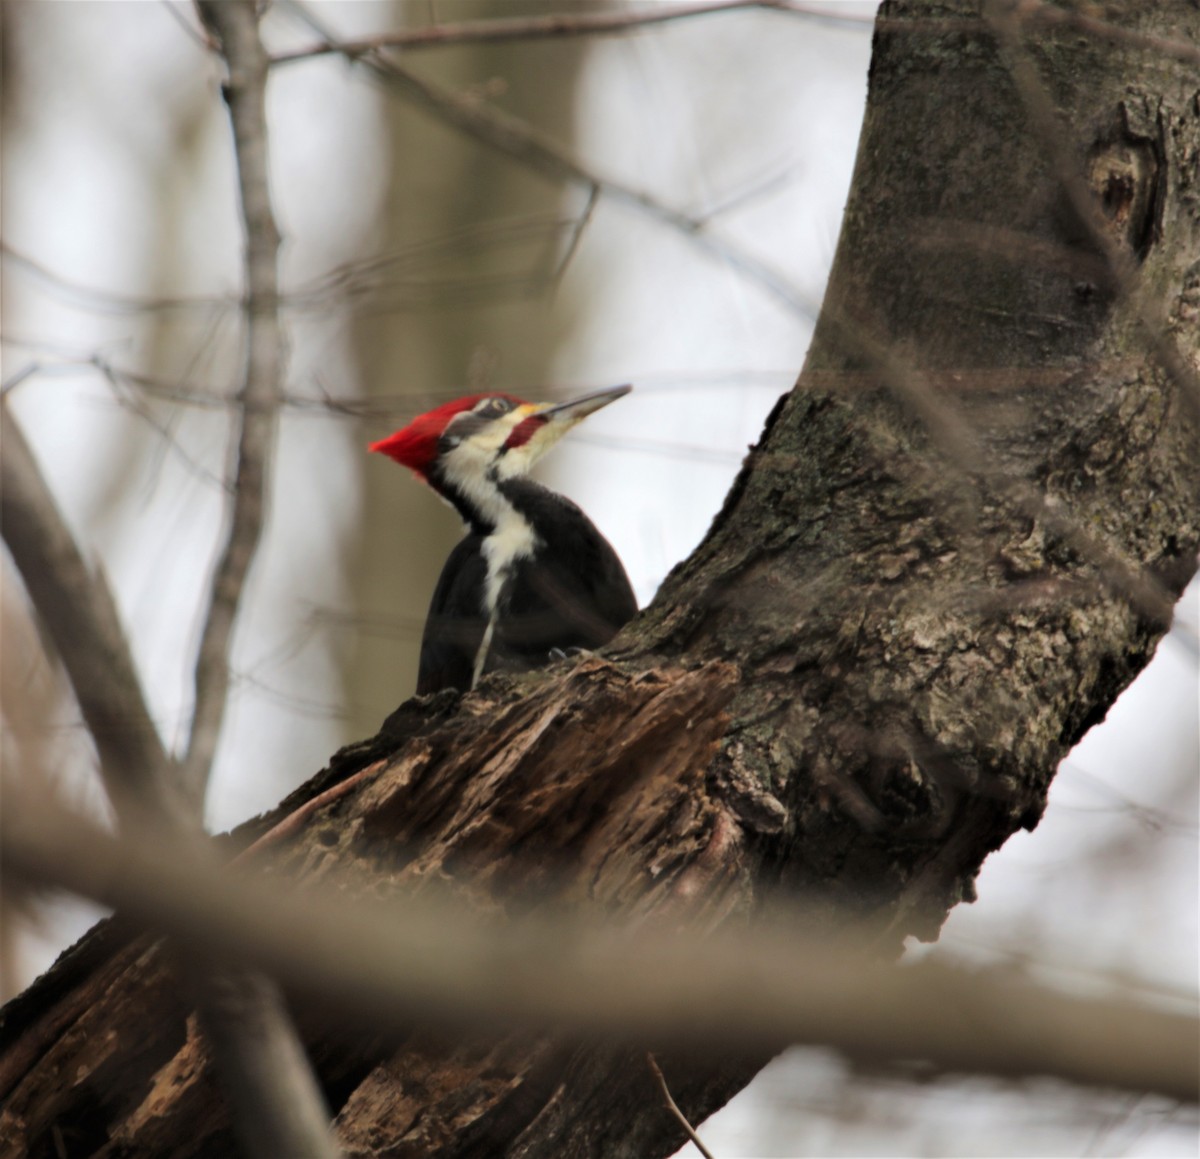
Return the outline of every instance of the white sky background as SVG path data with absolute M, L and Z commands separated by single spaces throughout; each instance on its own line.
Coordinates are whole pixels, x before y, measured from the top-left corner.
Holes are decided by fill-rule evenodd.
M 563 390 L 632 381 L 636 393 L 590 420 L 547 465 L 545 477 L 580 501 L 619 549 L 643 602 L 704 532 L 769 408 L 798 372 L 812 328 L 752 281 L 632 210 L 601 202 L 559 294 L 580 317 L 557 368 Z M 21 131 L 4 153 L 4 243 L 70 283 L 114 294 L 231 297 L 239 287 L 239 245 L 227 125 L 215 91 L 217 72 L 163 4 L 41 5 L 18 49 L 54 67 L 22 107 Z M 774 13 L 745 12 L 593 43 L 579 99 L 580 153 L 590 167 L 691 211 L 717 210 L 713 230 L 771 264 L 817 302 L 832 258 L 865 96 L 869 35 Z M 1182 628 L 1058 776 L 1044 823 L 991 857 L 980 879 L 978 904 L 954 910 L 936 950 L 983 962 L 1026 960 L 1038 975 L 1067 987 L 1105 988 L 1124 975 L 1194 1008 L 1197 985 L 1197 770 L 1200 765 L 1196 634 L 1200 596 L 1193 585 Z M 219 413 L 159 406 L 169 442 L 120 405 L 96 371 L 70 363 L 99 351 L 119 365 L 139 366 L 147 341 L 146 317 L 41 281 L 5 255 L 3 377 L 36 359 L 45 369 L 15 391 L 11 400 L 76 532 L 107 569 L 132 634 L 150 700 L 169 737 L 185 722 L 197 607 L 217 538 L 225 428 Z M 239 680 L 220 753 L 210 820 L 222 828 L 274 803 L 296 778 L 319 769 L 337 741 L 330 640 L 310 627 L 312 610 L 342 606 L 338 530 L 354 517 L 363 443 L 379 431 L 314 410 L 292 410 L 284 418 L 269 536 L 246 597 L 235 653 Z M 1194 1155 L 1197 1123 L 1157 1104 L 1103 1101 L 1057 1088 L 943 1081 L 923 1088 L 858 1082 L 822 1051 L 797 1051 L 781 1060 L 702 1131 L 718 1155 Z M 381 177 L 367 148 L 382 94 L 343 65 L 328 61 L 294 66 L 273 77 L 270 103 L 274 195 L 285 236 L 285 283 L 295 289 L 358 251 L 381 196 Z M 180 383 L 227 386 L 235 378 L 236 313 L 218 304 L 173 314 L 169 374 Z M 291 392 L 353 394 L 354 384 L 337 380 L 345 319 L 326 311 L 291 311 Z M 41 969 L 90 917 L 70 906 L 27 941 L 30 969 Z M 184 175 L 157 172 L 181 109 L 190 110 L 198 162 Z M 345 34 L 368 32 L 387 16 L 382 5 L 336 4 L 321 10 Z M 131 470 L 139 505 L 133 517 L 106 514 L 111 478 Z M 268 26 L 276 45 L 309 41 L 277 11 Z M 172 283 L 158 284 L 157 246 L 179 247 Z M 64 753 L 88 759 L 70 719 L 56 727 Z M 164 187 L 180 212 L 163 216 Z

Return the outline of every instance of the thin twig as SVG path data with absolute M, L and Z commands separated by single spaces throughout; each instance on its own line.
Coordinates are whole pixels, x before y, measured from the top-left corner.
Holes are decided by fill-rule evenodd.
M 31 257 L 15 249 L 8 242 L 0 241 L 0 259 L 54 289 L 60 300 L 69 305 L 92 311 L 116 314 L 139 314 L 213 307 L 234 308 L 239 304 L 230 296 L 206 295 L 174 297 L 126 294 L 85 285 L 63 277 Z
M 39 361 L 31 361 L 23 366 L 9 377 L 0 382 L 0 396 L 5 396 L 30 377 L 41 372 L 43 367 Z
M 208 30 L 219 40 L 229 70 L 225 91 L 234 135 L 246 251 L 246 347 L 243 385 L 239 393 L 240 427 L 232 504 L 226 539 L 214 574 L 194 671 L 194 709 L 187 751 L 182 763 L 185 788 L 199 800 L 203 800 L 227 705 L 231 676 L 231 642 L 239 604 L 264 528 L 267 500 L 267 482 L 277 431 L 283 368 L 283 339 L 279 317 L 277 256 L 280 238 L 270 203 L 265 98 L 269 60 L 258 34 L 253 2 L 225 3 L 201 0 L 198 10 Z
M 177 770 L 154 725 L 112 594 L 101 570 L 88 568 L 5 396 L 0 396 L 0 413 L 3 419 L 3 453 L 0 457 L 0 520 L 3 536 L 29 596 L 57 650 L 98 753 L 101 773 L 110 801 L 123 822 L 160 814 L 175 824 L 183 824 L 188 813 L 178 792 Z
M 678 231 L 712 257 L 730 266 L 771 294 L 793 312 L 811 321 L 817 316 L 819 306 L 781 272 L 739 246 L 708 231 L 706 220 L 667 205 L 641 190 L 593 172 L 520 118 L 458 95 L 428 81 L 399 63 L 394 57 L 372 50 L 351 58 L 413 104 L 454 129 L 515 160 L 550 177 L 593 191 Z M 334 42 L 322 23 L 300 3 L 290 5 L 315 32 Z
M 426 27 L 398 30 L 371 37 L 340 41 L 326 40 L 320 43 L 273 56 L 270 64 L 278 66 L 332 54 L 353 58 L 381 49 L 419 49 L 457 45 L 620 34 L 640 28 L 704 16 L 753 9 L 767 9 L 805 16 L 825 23 L 862 30 L 871 28 L 872 17 L 841 14 L 830 8 L 781 0 L 717 0 L 709 3 L 660 5 L 639 11 L 592 13 L 558 13 L 542 16 L 461 21 L 448 24 L 435 23 Z
M 360 297 L 389 287 L 384 275 L 396 274 L 401 286 L 415 302 L 434 301 L 437 293 L 453 292 L 457 301 L 461 295 L 487 283 L 477 278 L 460 283 L 423 280 L 422 270 L 467 249 L 474 254 L 481 245 L 499 246 L 514 245 L 559 233 L 570 234 L 582 227 L 578 217 L 565 218 L 560 215 L 541 215 L 466 227 L 430 241 L 408 246 L 399 251 L 341 264 L 301 285 L 279 295 L 280 310 L 328 313 L 331 302 Z M 51 288 L 59 300 L 72 307 L 97 313 L 136 314 L 213 310 L 221 317 L 242 309 L 244 302 L 240 297 L 225 295 L 167 296 L 129 295 L 84 285 L 64 277 L 0 241 L 0 258 L 8 265 Z M 4 341 L 17 341 L 6 335 Z
M 715 1159 L 712 1153 L 705 1145 L 673 1098 L 665 1078 L 652 1051 L 645 1054 L 646 1062 L 654 1077 L 668 1109 L 676 1119 L 691 1141 L 706 1159 Z
M 491 44 L 544 39 L 622 33 L 641 27 L 677 21 L 693 17 L 773 5 L 763 0 L 717 0 L 711 3 L 664 6 L 640 12 L 558 13 L 541 16 L 460 21 L 447 24 L 435 23 L 425 27 L 397 30 L 370 37 L 336 41 L 330 40 L 273 56 L 270 64 L 277 66 L 333 54 L 354 58 L 381 49 L 402 49 L 409 50 L 456 45 L 487 43 Z
M 346 795 L 361 782 L 379 771 L 385 763 L 380 759 L 305 802 L 260 836 L 236 856 L 232 863 L 237 864 L 249 861 L 256 857 L 265 849 L 275 846 L 300 833 L 309 818 L 334 801 Z
M 572 228 L 566 247 L 550 279 L 551 285 L 556 292 L 581 243 L 585 230 L 592 220 L 599 197 L 599 191 L 595 186 L 589 191 L 584 209 Z
M 748 9 L 761 9 L 801 16 L 824 25 L 866 32 L 874 26 L 883 31 L 911 32 L 912 21 L 835 11 L 833 7 L 804 3 L 799 0 L 717 0 L 713 3 L 661 5 L 641 11 L 579 15 L 554 14 L 546 16 L 464 21 L 398 30 L 371 37 L 324 42 L 273 56 L 273 67 L 335 54 L 352 58 L 380 49 L 402 49 L 408 51 L 467 44 L 511 42 L 593 35 L 615 35 L 654 25 Z M 1184 40 L 1144 34 L 1121 27 L 1084 11 L 1063 8 L 1038 0 L 1021 0 L 1020 17 L 1024 22 L 1051 27 L 1071 27 L 1098 39 L 1200 65 L 1200 47 Z M 947 29 L 971 29 L 975 24 L 975 18 L 932 17 L 923 22 Z

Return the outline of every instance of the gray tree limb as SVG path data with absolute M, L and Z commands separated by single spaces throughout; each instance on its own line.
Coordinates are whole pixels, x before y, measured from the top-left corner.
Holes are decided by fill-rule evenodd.
M 214 572 L 194 672 L 194 710 L 187 751 L 182 763 L 185 788 L 202 802 L 219 738 L 228 698 L 232 639 L 241 596 L 262 536 L 266 512 L 269 473 L 276 437 L 282 390 L 284 339 L 280 323 L 277 260 L 279 235 L 270 201 L 265 98 L 269 60 L 258 36 L 253 3 L 200 1 L 201 18 L 219 41 L 229 72 L 225 93 L 233 128 L 245 242 L 245 362 L 243 383 L 238 395 L 240 427 L 226 538 Z
M 165 816 L 182 825 L 192 816 L 179 791 L 176 765 L 165 749 L 149 711 L 114 600 L 101 570 L 88 567 L 42 474 L 35 457 L 5 397 L 0 397 L 0 416 L 3 420 L 3 453 L 0 457 L 0 525 L 5 543 L 24 582 L 25 588 L 61 659 L 88 730 L 95 744 L 106 791 L 121 821 Z

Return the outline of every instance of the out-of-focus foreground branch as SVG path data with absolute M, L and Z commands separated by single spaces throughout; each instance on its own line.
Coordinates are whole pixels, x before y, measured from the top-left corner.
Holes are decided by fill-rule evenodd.
M 0 518 L 4 539 L 37 612 L 56 647 L 97 750 L 106 789 L 121 822 L 124 842 L 147 824 L 173 834 L 174 857 L 188 844 L 179 838 L 199 829 L 198 802 L 185 800 L 176 763 L 167 755 L 150 717 L 117 610 L 102 572 L 88 569 L 5 398 L 0 398 L 0 412 L 4 418 Z M 207 959 L 184 966 L 196 991 L 203 1019 L 219 1056 L 235 1077 L 227 1085 L 255 1153 L 332 1157 L 319 1095 L 275 984 L 241 970 L 228 970 Z M 27 810 L 13 783 L 5 808 L 8 828 L 34 836 L 45 815 Z M 41 833 L 63 857 L 69 852 L 59 843 L 70 835 L 52 828 Z M 23 1058 L 20 1050 L 7 1053 L 7 1066 Z
M 4 396 L 0 401 L 3 424 L 3 453 L 0 457 L 0 530 L 30 599 L 57 650 L 99 757 L 100 769 L 108 796 L 122 822 L 146 814 L 183 824 L 190 814 L 180 795 L 175 762 L 167 755 L 149 711 L 116 606 L 102 571 L 88 567 L 45 480 L 27 441 Z
M 474 1033 L 524 1027 L 565 1029 L 576 1036 L 681 1047 L 778 1049 L 790 1041 L 829 1045 L 870 1064 L 921 1060 L 943 1069 L 1013 1077 L 1048 1075 L 1080 1083 L 1157 1093 L 1187 1102 L 1197 1099 L 1200 1067 L 1194 1048 L 1200 1021 L 1125 997 L 1073 997 L 999 970 L 977 972 L 930 960 L 900 970 L 880 962 L 867 945 L 846 937 L 828 943 L 800 933 L 781 905 L 766 924 L 712 935 L 585 923 L 577 912 L 560 918 L 489 922 L 451 897 L 348 903 L 341 889 L 310 885 L 297 892 L 245 866 L 221 866 L 193 851 L 186 856 L 144 833 L 118 841 L 45 800 L 23 803 L 21 826 L 6 811 L 0 846 L 4 870 L 95 899 L 186 946 L 254 963 L 291 985 L 373 1025 L 410 1030 L 413 1022 Z M 0 1071 L 0 1097 L 12 1076 Z

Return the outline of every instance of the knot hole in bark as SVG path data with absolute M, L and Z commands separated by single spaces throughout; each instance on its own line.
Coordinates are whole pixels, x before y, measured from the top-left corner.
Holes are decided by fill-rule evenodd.
M 1123 104 L 1120 128 L 1094 146 L 1087 160 L 1086 175 L 1112 236 L 1130 249 L 1139 262 L 1144 261 L 1160 234 L 1163 195 L 1161 145 L 1154 127 L 1143 123 L 1148 117 L 1137 118 Z
M 885 720 L 870 725 L 844 724 L 833 729 L 836 754 L 831 762 L 822 762 L 822 774 L 817 777 L 828 790 L 832 765 L 841 767 L 841 792 L 835 794 L 841 806 L 869 833 L 889 841 L 932 841 L 945 832 L 952 819 L 963 789 L 975 778 L 912 722 Z

